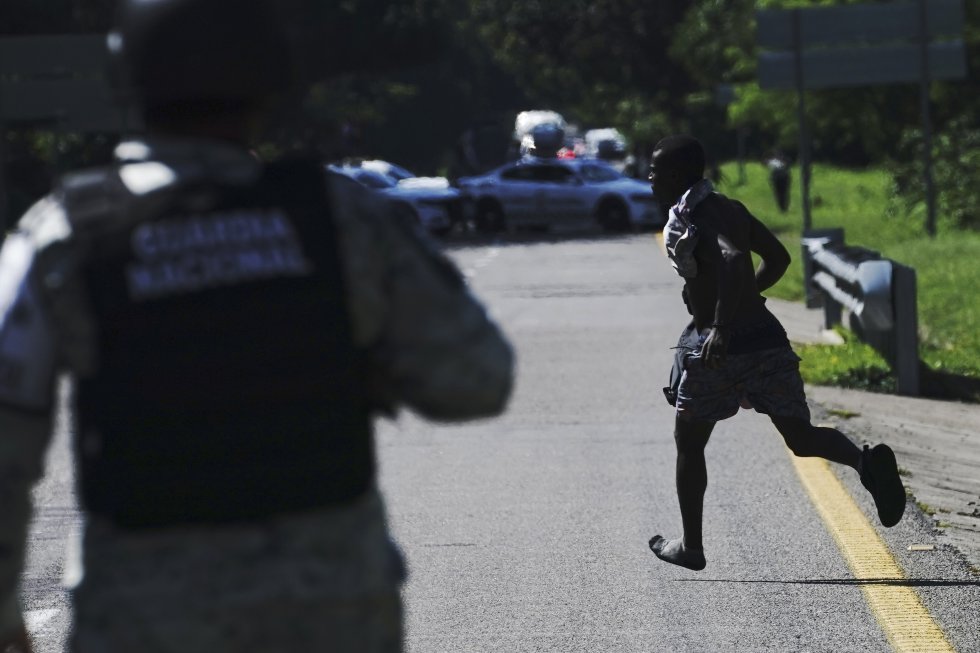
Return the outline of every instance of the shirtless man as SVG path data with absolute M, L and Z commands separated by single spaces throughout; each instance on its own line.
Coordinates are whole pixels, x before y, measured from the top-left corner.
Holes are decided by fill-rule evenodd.
M 670 540 L 656 534 L 648 545 L 661 560 L 697 571 L 706 567 L 702 541 L 702 509 L 707 480 L 704 451 L 715 423 L 735 415 L 742 406 L 768 415 L 795 456 L 816 456 L 854 468 L 874 498 L 881 523 L 888 528 L 900 520 L 907 502 L 892 450 L 884 444 L 862 450 L 837 429 L 812 426 L 796 356 L 780 323 L 767 309 L 760 293 L 776 283 L 790 264 L 790 255 L 773 233 L 738 202 L 713 191 L 711 182 L 703 178 L 705 154 L 700 142 L 690 136 L 671 136 L 660 141 L 654 149 L 649 178 L 656 197 L 673 205 L 664 232 L 670 263 L 685 280 L 683 296 L 694 319 L 679 341 L 681 375 L 675 396 L 668 392 L 668 399 L 676 406 L 675 441 L 677 449 L 676 480 L 684 537 Z M 762 263 L 753 271 L 750 251 L 758 255 Z

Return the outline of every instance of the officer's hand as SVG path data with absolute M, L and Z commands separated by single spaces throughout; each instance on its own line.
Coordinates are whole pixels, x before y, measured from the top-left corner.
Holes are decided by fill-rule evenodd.
M 21 627 L 20 631 L 9 637 L 0 639 L 0 653 L 33 653 L 33 648 L 28 634 L 25 627 Z
M 716 369 L 724 365 L 727 354 L 728 342 L 728 335 L 727 328 L 723 327 L 712 327 L 702 347 L 701 356 L 704 366 L 709 369 Z

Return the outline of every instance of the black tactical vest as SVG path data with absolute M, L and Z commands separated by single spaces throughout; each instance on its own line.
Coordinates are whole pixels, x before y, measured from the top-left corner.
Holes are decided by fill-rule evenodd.
M 77 402 L 79 432 L 76 439 L 82 501 L 87 509 L 128 528 L 147 528 L 194 522 L 226 523 L 348 502 L 365 492 L 374 480 L 373 439 L 361 365 L 351 339 L 344 281 L 322 167 L 312 161 L 268 165 L 259 183 L 240 187 L 186 183 L 157 201 L 156 212 L 103 231 L 81 267 L 97 321 L 100 362 L 96 377 L 79 379 Z

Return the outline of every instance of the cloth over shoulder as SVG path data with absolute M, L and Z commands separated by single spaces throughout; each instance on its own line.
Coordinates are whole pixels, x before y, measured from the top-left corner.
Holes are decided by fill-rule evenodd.
M 663 231 L 667 254 L 672 266 L 681 277 L 692 278 L 697 276 L 697 264 L 693 252 L 699 237 L 699 231 L 697 225 L 693 223 L 692 214 L 697 205 L 715 191 L 710 180 L 702 179 L 693 185 L 669 211 L 668 220 Z

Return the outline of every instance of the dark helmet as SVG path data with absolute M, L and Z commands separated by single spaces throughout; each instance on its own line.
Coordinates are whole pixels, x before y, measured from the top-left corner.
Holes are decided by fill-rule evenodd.
M 114 83 L 123 91 L 132 94 L 146 106 L 186 101 L 254 101 L 288 91 L 293 81 L 293 64 L 289 43 L 283 23 L 270 5 L 262 0 L 121 0 L 115 28 L 108 37 Z

